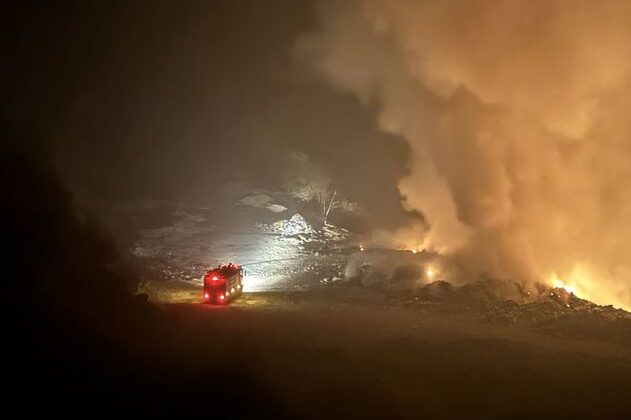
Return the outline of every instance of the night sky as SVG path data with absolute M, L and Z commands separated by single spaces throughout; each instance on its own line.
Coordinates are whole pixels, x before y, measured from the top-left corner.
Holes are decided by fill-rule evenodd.
M 36 141 L 38 153 L 45 152 L 78 200 L 107 207 L 111 203 L 136 199 L 163 199 L 207 203 L 222 184 L 233 181 L 274 190 L 286 180 L 283 165 L 288 151 L 304 152 L 325 169 L 337 187 L 350 199 L 361 202 L 378 226 L 397 227 L 406 219 L 395 182 L 407 171 L 408 149 L 404 142 L 378 131 L 375 119 L 378 105 L 363 106 L 355 96 L 333 88 L 295 53 L 298 37 L 315 30 L 316 20 L 315 6 L 309 1 L 284 1 L 176 2 L 163 0 L 142 2 L 10 2 L 3 14 L 8 36 L 1 81 L 11 121 L 21 134 L 16 142 L 23 145 Z

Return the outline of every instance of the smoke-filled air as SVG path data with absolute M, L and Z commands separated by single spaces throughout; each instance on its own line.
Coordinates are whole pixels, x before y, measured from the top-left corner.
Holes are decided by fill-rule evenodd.
M 469 280 L 483 276 L 564 287 L 596 302 L 631 308 L 631 93 L 631 3 L 625 1 L 537 0 L 526 1 L 404 0 L 323 1 L 319 10 L 319 29 L 298 41 L 296 52 L 306 58 L 339 89 L 355 93 L 363 102 L 379 106 L 379 127 L 409 142 L 411 152 L 409 174 L 398 183 L 406 208 L 421 211 L 430 227 L 422 235 L 414 228 L 405 237 L 406 247 L 437 251 L 455 259 Z

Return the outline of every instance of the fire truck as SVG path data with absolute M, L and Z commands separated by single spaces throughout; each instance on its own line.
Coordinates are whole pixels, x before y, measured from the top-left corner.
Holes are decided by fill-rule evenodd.
M 202 295 L 204 303 L 219 304 L 226 304 L 242 294 L 244 271 L 241 266 L 230 263 L 220 265 L 206 272 L 203 278 L 203 290 Z

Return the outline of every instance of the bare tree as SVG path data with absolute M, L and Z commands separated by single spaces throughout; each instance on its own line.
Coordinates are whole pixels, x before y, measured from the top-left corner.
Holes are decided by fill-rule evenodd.
M 335 198 L 337 194 L 337 189 L 334 189 L 331 194 L 328 190 L 324 191 L 317 196 L 318 202 L 320 203 L 322 211 L 322 219 L 323 225 L 327 225 L 328 216 L 335 203 Z
M 292 197 L 304 202 L 316 201 L 319 206 L 321 222 L 326 226 L 330 214 L 333 209 L 342 209 L 345 211 L 354 212 L 358 212 L 358 203 L 339 197 L 337 188 L 333 184 L 331 180 L 324 172 L 321 166 L 311 160 L 309 156 L 303 153 L 297 152 L 291 152 L 288 156 L 289 161 L 287 166 L 288 170 L 285 188 Z

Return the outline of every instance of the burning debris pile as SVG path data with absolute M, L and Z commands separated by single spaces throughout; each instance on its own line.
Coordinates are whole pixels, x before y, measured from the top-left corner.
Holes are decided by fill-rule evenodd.
M 485 280 L 466 284 L 462 286 L 455 286 L 448 282 L 439 280 L 425 285 L 415 290 L 411 296 L 405 296 L 406 303 L 416 305 L 440 305 L 448 307 L 480 312 L 485 321 L 494 324 L 504 325 L 517 324 L 552 333 L 578 333 L 589 330 L 591 334 L 600 327 L 619 326 L 626 336 L 631 339 L 631 313 L 624 310 L 615 308 L 611 305 L 603 306 L 578 297 L 562 288 L 555 288 L 539 284 L 528 290 L 520 283 L 496 280 Z
M 360 244 L 356 252 L 348 257 L 345 269 L 345 277 L 348 283 L 364 287 L 377 288 L 387 290 L 400 290 L 404 292 L 415 292 L 424 285 L 436 280 L 445 280 L 449 278 L 451 272 L 443 269 L 439 270 L 440 264 L 439 255 L 429 252 L 416 253 L 411 251 L 382 248 Z
M 582 299 L 563 289 L 555 288 L 540 287 L 540 293 L 535 296 L 530 296 L 523 304 L 512 300 L 502 300 L 489 303 L 486 308 L 486 319 L 493 323 L 503 324 L 520 323 L 543 329 L 550 329 L 555 327 L 589 321 L 593 326 L 611 322 L 624 322 L 631 328 L 631 313 L 624 310 L 615 308 L 611 305 L 601 306 L 587 300 Z
M 615 330 L 617 335 L 631 338 L 631 313 L 611 306 L 603 306 L 581 298 L 565 288 L 550 286 L 539 283 L 527 286 L 519 282 L 491 279 L 462 283 L 457 276 L 447 272 L 439 256 L 425 253 L 415 254 L 406 251 L 363 252 L 350 258 L 346 268 L 345 284 L 376 289 L 386 294 L 389 302 L 406 305 L 478 312 L 485 322 L 501 325 L 518 324 L 555 334 L 579 334 L 587 331 L 591 334 Z

